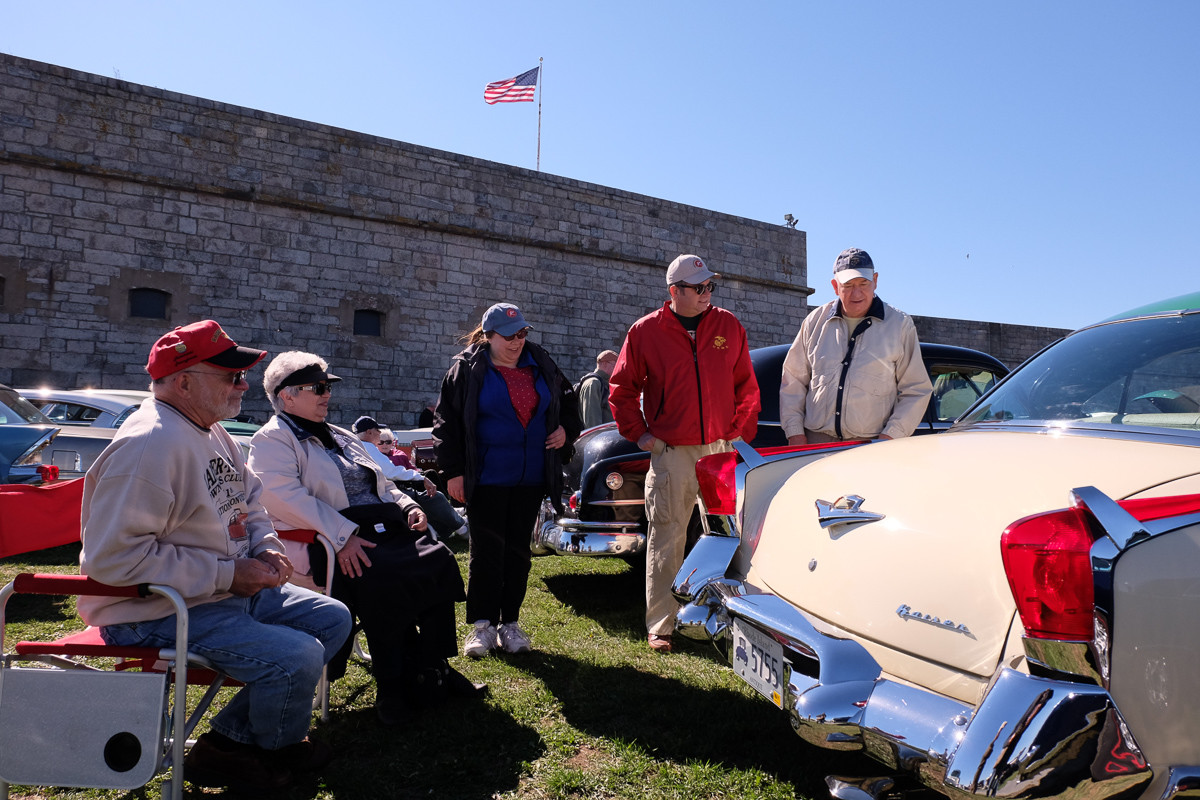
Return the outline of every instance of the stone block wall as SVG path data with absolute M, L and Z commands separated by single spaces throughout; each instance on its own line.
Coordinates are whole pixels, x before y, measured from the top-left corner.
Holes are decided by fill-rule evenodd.
M 921 341 L 935 342 L 972 348 L 989 353 L 1004 362 L 1010 369 L 1015 368 L 1030 356 L 1068 333 L 1068 329 L 1041 327 L 912 315 Z
M 474 326 L 490 303 L 507 300 L 521 306 L 542 342 L 571 376 L 587 372 L 598 350 L 618 347 L 629 324 L 665 300 L 664 268 L 679 252 L 699 253 L 724 275 L 719 302 L 743 318 L 755 345 L 789 339 L 807 310 L 805 233 L 628 192 L 0 55 L 0 383 L 143 388 L 145 355 L 153 338 L 174 326 L 207 317 L 218 319 L 237 341 L 271 350 L 302 349 L 324 355 L 343 378 L 332 421 L 346 423 L 362 412 L 403 428 L 435 394 L 459 335 Z M 149 288 L 169 296 L 165 320 L 131 316 L 129 291 Z M 354 334 L 355 311 L 379 311 L 382 336 Z M 260 388 L 247 394 L 245 406 L 261 418 L 268 408 Z

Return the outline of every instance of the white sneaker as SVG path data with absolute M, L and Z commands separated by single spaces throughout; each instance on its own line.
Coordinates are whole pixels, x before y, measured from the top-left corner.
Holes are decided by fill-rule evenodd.
M 464 524 L 450 534 L 452 537 L 463 538 L 469 538 L 469 526 L 465 521 Z
M 464 655 L 474 659 L 482 658 L 490 651 L 497 648 L 500 644 L 496 628 L 488 620 L 479 620 L 474 623 L 474 627 L 466 636 L 463 647 Z
M 500 644 L 507 653 L 514 653 L 529 652 L 531 648 L 531 641 L 528 635 L 521 629 L 517 623 L 508 623 L 500 625 L 498 632 Z

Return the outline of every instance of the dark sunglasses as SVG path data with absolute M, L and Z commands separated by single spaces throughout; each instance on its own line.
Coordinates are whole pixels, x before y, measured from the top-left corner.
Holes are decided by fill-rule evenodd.
M 379 444 L 384 445 L 390 445 L 394 444 L 394 440 L 392 439 L 381 439 L 379 443 Z
M 497 333 L 500 336 L 506 341 L 511 342 L 517 339 L 526 339 L 529 330 L 525 328 L 512 335 L 504 335 Z
M 695 285 L 684 283 L 677 283 L 675 285 L 681 288 L 688 288 L 694 290 L 698 295 L 711 294 L 717 290 L 717 284 L 711 282 L 707 282 L 700 285 Z
M 227 380 L 232 385 L 237 385 L 247 379 L 248 371 L 244 370 L 232 372 L 227 371 L 215 372 L 200 370 L 188 370 L 193 374 L 202 374 L 214 376 Z
M 319 397 L 324 395 L 332 389 L 332 384 L 325 381 L 304 385 L 296 387 L 299 391 L 311 391 L 314 395 Z

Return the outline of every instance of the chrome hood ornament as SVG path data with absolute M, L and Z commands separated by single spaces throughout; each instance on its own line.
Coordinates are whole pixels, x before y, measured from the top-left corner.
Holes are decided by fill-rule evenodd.
M 870 512 L 862 511 L 861 507 L 866 498 L 852 494 L 841 497 L 833 503 L 819 499 L 815 501 L 820 526 L 824 529 L 839 525 L 874 522 L 884 519 L 885 515 Z

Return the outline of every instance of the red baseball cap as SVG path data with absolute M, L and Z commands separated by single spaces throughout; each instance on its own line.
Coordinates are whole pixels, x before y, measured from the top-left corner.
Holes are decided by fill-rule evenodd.
M 153 380 L 161 379 L 202 361 L 223 369 L 234 371 L 246 370 L 255 365 L 267 355 L 266 351 L 238 346 L 223 330 L 217 322 L 210 319 L 177 328 L 159 338 L 152 347 L 146 369 Z

